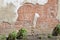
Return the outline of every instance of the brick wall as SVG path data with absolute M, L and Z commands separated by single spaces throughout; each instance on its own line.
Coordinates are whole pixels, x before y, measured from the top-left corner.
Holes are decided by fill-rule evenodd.
M 26 3 L 18 9 L 18 16 L 19 16 L 16 23 L 11 25 L 7 23 L 1 23 L 0 25 L 1 29 L 0 27 L 0 33 L 4 33 L 2 34 L 6 33 L 6 34 L 10 32 L 11 32 L 12 29 L 12 32 L 14 28 L 14 30 L 18 30 L 23 27 L 27 29 L 29 34 L 31 33 L 31 28 L 34 16 L 34 15 L 36 12 L 39 13 L 40 16 L 37 22 L 37 25 L 35 29 L 34 28 L 36 34 L 37 33 L 46 33 L 44 34 L 49 33 L 51 33 L 54 28 L 58 23 L 58 20 L 56 19 L 57 13 L 57 5 L 58 7 L 57 2 L 58 4 L 57 0 L 49 0 L 47 4 L 43 6 L 39 5 L 40 4 L 36 4 L 34 5 L 30 3 Z
M 36 14 L 37 12 L 40 16 L 37 22 L 38 29 L 39 27 L 41 31 L 40 33 L 43 32 L 44 33 L 48 33 L 52 31 L 54 27 L 58 24 L 58 20 L 56 19 L 57 13 L 57 9 L 58 5 L 56 4 L 58 4 L 57 0 L 49 0 L 47 4 L 43 6 L 42 6 L 38 4 L 32 5 L 34 4 L 28 3 L 27 3 L 20 7 L 18 11 L 19 15 L 18 20 L 24 22 L 22 21 L 28 21 L 29 24 L 30 21 L 30 25 L 33 21 L 35 12 Z M 26 23 L 27 23 L 27 22 L 26 22 Z

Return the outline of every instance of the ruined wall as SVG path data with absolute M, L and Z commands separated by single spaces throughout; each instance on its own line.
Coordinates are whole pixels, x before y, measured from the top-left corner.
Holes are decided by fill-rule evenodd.
M 26 3 L 18 9 L 18 18 L 15 24 L 9 25 L 11 24 L 5 23 L 1 23 L 0 26 L 0 32 L 1 34 L 4 33 L 2 34 L 6 33 L 7 34 L 14 30 L 18 30 L 23 27 L 27 29 L 28 30 L 28 34 L 32 33 L 31 32 L 31 28 L 34 17 L 34 14 L 37 13 L 41 16 L 38 18 L 36 29 L 35 27 L 34 31 L 35 29 L 35 33 L 43 33 L 48 34 L 46 33 L 51 33 L 54 28 L 58 23 L 58 20 L 56 18 L 57 14 L 57 10 L 58 4 L 57 0 L 48 0 L 48 3 L 46 5 L 42 5 L 44 6 L 37 4 L 39 3 L 36 4 Z
M 54 27 L 58 24 L 58 20 L 56 19 L 56 16 L 57 16 L 57 7 L 59 6 L 57 4 L 58 4 L 57 0 L 48 0 L 48 3 L 46 5 L 43 5 L 44 6 L 37 4 L 34 5 L 30 3 L 27 3 L 20 7 L 18 11 L 19 14 L 18 21 L 21 21 L 25 23 L 26 22 L 26 24 L 29 23 L 31 24 L 33 22 L 34 16 L 35 13 L 38 13 L 40 16 L 37 22 L 37 26 L 38 26 L 38 28 L 40 28 L 40 33 L 44 32 L 43 33 L 48 33 L 52 31 Z M 26 22 L 27 20 L 28 22 Z M 25 22 L 24 21 L 25 21 Z

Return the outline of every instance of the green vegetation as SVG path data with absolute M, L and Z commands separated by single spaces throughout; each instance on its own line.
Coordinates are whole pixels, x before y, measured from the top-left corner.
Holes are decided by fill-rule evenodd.
M 53 36 L 49 34 L 48 37 L 48 38 L 52 38 Z
M 21 28 L 17 34 L 17 39 L 25 38 L 27 35 L 27 30 L 25 28 Z
M 6 40 L 6 36 L 4 35 L 0 35 L 0 40 Z
M 18 34 L 14 31 L 15 32 L 10 33 L 7 38 L 7 40 L 16 40 L 16 35 Z
M 60 35 L 60 24 L 58 24 L 54 29 L 52 34 L 53 36 L 57 36 Z
M 27 33 L 26 29 L 22 28 L 21 28 L 18 33 L 15 31 L 14 31 L 7 36 L 9 37 L 6 37 L 6 40 L 13 40 L 20 39 L 21 38 L 25 40 L 26 35 L 27 37 Z

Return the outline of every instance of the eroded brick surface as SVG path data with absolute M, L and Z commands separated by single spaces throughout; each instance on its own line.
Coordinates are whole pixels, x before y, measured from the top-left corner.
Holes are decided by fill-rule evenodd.
M 25 4 L 21 7 L 20 7 L 19 11 L 18 9 L 19 16 L 18 20 L 21 21 L 22 19 L 22 23 L 25 19 L 26 20 L 29 22 L 29 21 L 33 22 L 34 14 L 37 13 L 40 15 L 40 16 L 37 22 L 38 28 L 40 27 L 40 31 L 42 31 L 39 33 L 43 32 L 44 33 L 48 32 L 49 34 L 49 31 L 52 31 L 54 27 L 58 24 L 58 20 L 56 19 L 57 13 L 57 0 L 53 1 L 55 0 L 49 0 L 47 4 L 43 6 L 42 6 L 38 4 L 32 5 L 34 4 L 27 3 Z
M 28 3 L 27 3 L 20 7 L 18 11 L 18 15 L 19 15 L 17 22 L 15 24 L 9 25 L 8 23 L 4 23 L 0 24 L 0 28 L 1 26 L 0 31 L 2 33 L 6 33 L 7 31 L 7 33 L 14 29 L 15 30 L 16 29 L 17 30 L 23 27 L 27 29 L 29 34 L 31 33 L 31 27 L 29 26 L 32 26 L 33 18 L 34 18 L 34 14 L 37 13 L 40 15 L 39 19 L 38 19 L 36 28 L 34 29 L 35 33 L 46 33 L 44 34 L 49 33 L 51 33 L 54 28 L 58 23 L 58 20 L 56 19 L 57 13 L 57 0 L 49 0 L 47 4 L 43 6 L 42 6 L 38 4 L 32 5 L 34 4 Z M 10 29 L 10 30 L 9 31 L 9 29 Z M 3 30 L 3 31 L 2 32 L 2 30 Z

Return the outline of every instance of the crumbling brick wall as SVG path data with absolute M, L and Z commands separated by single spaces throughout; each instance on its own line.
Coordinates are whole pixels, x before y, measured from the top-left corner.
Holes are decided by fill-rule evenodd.
M 49 0 L 47 4 L 42 6 L 43 5 L 36 4 L 34 5 L 30 3 L 27 3 L 20 7 L 18 11 L 19 16 L 18 19 L 20 22 L 22 19 L 22 23 L 24 20 L 28 21 L 33 22 L 35 12 L 36 14 L 37 12 L 40 16 L 37 22 L 37 26 L 39 26 L 38 29 L 40 26 L 41 31 L 46 32 L 46 31 L 50 31 L 58 24 L 58 20 L 56 19 L 57 13 L 57 9 L 58 5 L 56 4 L 58 4 L 57 0 Z
M 58 23 L 58 20 L 56 19 L 57 13 L 57 9 L 58 5 L 56 4 L 58 4 L 57 0 L 48 0 L 48 3 L 47 4 L 42 6 L 43 5 L 36 4 L 34 5 L 30 3 L 26 3 L 18 9 L 18 16 L 19 16 L 16 23 L 11 25 L 7 23 L 4 23 L 0 24 L 0 27 L 3 29 L 0 29 L 1 34 L 2 33 L 5 33 L 10 31 L 13 30 L 13 27 L 15 31 L 15 29 L 18 30 L 23 27 L 25 27 L 28 31 L 30 34 L 31 28 L 30 26 L 32 26 L 32 23 L 34 18 L 34 14 L 37 13 L 40 15 L 39 19 L 38 19 L 36 28 L 34 29 L 36 33 L 46 33 L 44 34 L 49 33 L 51 33 L 54 28 Z M 4 29 L 3 31 L 1 30 Z M 3 25 L 4 25 L 4 26 L 3 27 Z M 12 30 L 9 30 L 10 29 Z

